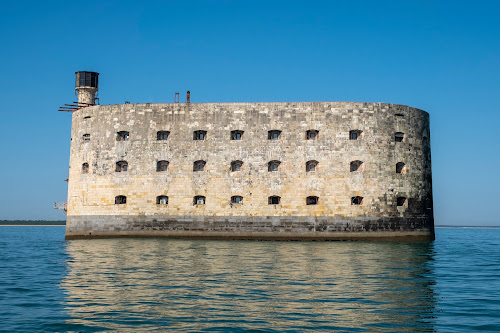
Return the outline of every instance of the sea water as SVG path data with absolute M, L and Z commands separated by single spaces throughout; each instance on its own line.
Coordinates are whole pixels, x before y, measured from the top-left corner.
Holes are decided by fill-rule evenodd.
M 305 332 L 309 331 L 358 332 L 447 332 L 500 331 L 500 229 L 437 229 L 435 242 L 281 242 L 142 239 L 64 240 L 64 227 L 0 227 L 0 332 L 94 332 L 107 331 L 134 332 L 170 331 L 193 332 L 203 331 L 230 332 Z

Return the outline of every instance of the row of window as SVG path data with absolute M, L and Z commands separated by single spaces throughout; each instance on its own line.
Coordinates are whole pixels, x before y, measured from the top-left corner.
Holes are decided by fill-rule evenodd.
M 193 172 L 205 171 L 207 161 L 199 160 L 193 163 Z M 350 172 L 363 171 L 363 162 L 358 160 L 350 162 Z M 163 172 L 168 170 L 169 162 L 165 160 L 157 161 L 156 172 Z M 315 172 L 319 163 L 317 160 L 306 161 L 306 172 Z M 118 172 L 126 172 L 128 169 L 128 161 L 117 161 L 115 171 Z M 279 169 L 281 162 L 276 160 L 268 162 L 268 172 L 274 172 L 279 171 Z M 238 160 L 236 161 L 232 161 L 230 167 L 232 172 L 239 171 L 243 165 L 242 161 Z M 398 162 L 396 165 L 396 173 L 401 174 L 406 174 L 406 166 L 404 162 Z M 89 163 L 82 163 L 82 173 L 89 173 Z
M 206 196 L 193 196 L 193 205 L 204 205 L 206 202 Z M 306 199 L 306 205 L 319 205 L 319 197 L 315 196 L 307 196 Z M 163 195 L 156 197 L 156 205 L 168 205 L 169 197 Z M 281 197 L 277 196 L 268 196 L 268 205 L 279 205 L 281 202 Z M 364 198 L 360 196 L 356 196 L 351 198 L 351 205 L 362 205 Z M 231 204 L 243 204 L 243 196 L 232 196 L 230 200 Z M 126 204 L 127 200 L 126 196 L 120 195 L 115 197 L 115 204 Z M 397 206 L 407 206 L 407 201 L 406 197 L 397 197 L 396 202 Z
M 203 130 L 198 130 L 193 132 L 193 140 L 205 140 L 207 136 L 207 131 Z M 128 141 L 130 136 L 129 131 L 117 131 L 116 141 Z M 242 140 L 243 138 L 244 131 L 240 130 L 235 130 L 230 132 L 230 140 Z M 277 140 L 280 138 L 282 131 L 280 130 L 269 130 L 268 133 L 268 140 Z M 307 130 L 305 136 L 306 140 L 316 140 L 319 134 L 319 130 Z M 359 130 L 351 130 L 349 133 L 350 140 L 357 140 L 362 136 L 363 131 Z M 157 140 L 167 140 L 170 134 L 170 131 L 157 131 Z M 395 132 L 395 142 L 402 142 L 405 136 L 403 132 Z M 90 141 L 90 134 L 83 134 L 83 141 L 86 142 Z

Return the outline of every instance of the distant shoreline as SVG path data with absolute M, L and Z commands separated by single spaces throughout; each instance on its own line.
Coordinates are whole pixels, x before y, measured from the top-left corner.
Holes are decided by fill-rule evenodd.
M 37 220 L 38 221 L 31 220 L 0 220 L 0 226 L 64 226 L 66 225 L 66 221 L 59 221 Z
M 0 220 L 0 226 L 66 226 L 66 221 L 47 221 L 39 220 L 41 221 L 23 220 Z M 435 228 L 463 228 L 486 229 L 500 229 L 500 226 L 482 226 L 460 225 L 436 225 Z
M 471 226 L 453 225 L 438 225 L 440 226 L 435 226 L 435 228 L 464 228 L 471 229 L 469 228 L 478 229 L 500 229 L 500 226 Z
M 25 227 L 34 227 L 32 226 L 39 227 L 65 227 L 65 225 L 60 225 L 54 224 L 50 225 L 32 224 L 33 225 L 27 224 L 0 224 L 0 227 L 20 227 L 18 226 Z

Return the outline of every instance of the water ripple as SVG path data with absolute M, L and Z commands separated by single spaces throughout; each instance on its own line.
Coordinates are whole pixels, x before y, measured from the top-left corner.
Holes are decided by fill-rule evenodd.
M 114 331 L 127 332 L 177 331 L 186 332 L 294 332 L 317 331 L 352 332 L 444 332 L 499 331 L 498 302 L 500 298 L 499 246 L 500 230 L 448 229 L 438 230 L 438 240 L 433 243 L 307 242 L 203 241 L 196 240 L 134 239 L 80 240 L 63 242 L 63 228 L 21 227 L 0 228 L 0 310 L 1 331 L 90 332 Z

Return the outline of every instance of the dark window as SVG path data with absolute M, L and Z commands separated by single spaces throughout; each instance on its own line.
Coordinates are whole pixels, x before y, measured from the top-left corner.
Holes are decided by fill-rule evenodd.
M 231 140 L 241 140 L 243 135 L 244 131 L 238 130 L 234 130 L 232 131 L 231 132 Z
M 395 116 L 398 117 L 404 118 L 405 116 L 405 115 L 400 113 L 396 113 Z
M 401 162 L 398 162 L 396 165 L 396 173 L 401 174 L 405 174 L 406 172 L 406 167 L 405 163 Z
M 309 130 L 307 131 L 306 132 L 306 139 L 309 140 L 316 140 L 317 136 L 318 136 L 319 132 L 318 130 Z
M 350 172 L 362 171 L 361 168 L 361 167 L 363 163 L 364 162 L 357 160 L 350 162 Z
M 351 198 L 351 205 L 362 205 L 363 203 L 363 197 L 359 196 L 356 196 Z
M 115 197 L 115 204 L 126 204 L 126 196 L 120 195 Z
M 84 134 L 83 137 L 83 141 L 86 142 L 90 141 L 90 134 Z
M 243 203 L 243 197 L 239 196 L 232 196 L 231 199 L 231 203 L 234 204 L 239 204 Z
M 157 140 L 167 140 L 169 136 L 170 132 L 168 131 L 157 131 Z
M 199 161 L 195 161 L 193 165 L 193 171 L 196 172 L 200 171 L 204 171 L 205 169 L 206 162 L 202 160 L 197 160 Z
M 269 162 L 268 163 L 268 171 L 270 172 L 274 172 L 279 170 L 279 167 L 281 162 L 279 161 L 274 160 Z
M 272 130 L 268 131 L 268 139 L 271 140 L 278 140 L 281 134 L 281 131 L 279 130 Z
M 87 173 L 89 172 L 89 164 L 87 163 L 83 163 L 82 166 L 82 173 L 86 174 Z
M 396 132 L 395 135 L 395 142 L 403 142 L 404 138 L 404 133 L 402 132 Z
M 306 198 L 306 205 L 317 205 L 318 203 L 319 198 L 316 196 L 310 196 Z
M 129 139 L 129 132 L 127 131 L 120 131 L 116 133 L 118 134 L 117 135 L 116 140 L 119 141 L 128 141 Z
M 83 87 L 87 86 L 94 87 L 98 87 L 98 77 L 99 73 L 94 72 L 90 72 L 80 71 L 81 72 L 76 72 L 76 86 L 79 87 Z
M 306 162 L 306 172 L 315 172 L 317 168 L 318 164 L 318 161 L 312 160 Z
M 358 140 L 362 132 L 361 130 L 352 130 L 349 132 L 349 136 L 350 140 Z
M 156 204 L 159 205 L 167 205 L 168 203 L 168 196 L 163 196 L 163 195 L 161 196 L 157 196 L 156 199 Z
M 165 160 L 160 160 L 162 161 L 157 161 L 157 164 L 156 171 L 159 172 L 167 171 L 169 164 L 169 162 Z
M 90 116 L 85 116 L 84 119 L 90 119 L 92 117 Z
M 126 172 L 128 169 L 128 163 L 125 161 L 118 161 L 120 162 L 116 162 L 116 167 L 115 171 L 118 172 Z
M 243 162 L 241 161 L 232 161 L 231 164 L 231 171 L 240 171 L 243 164 Z
M 204 140 L 206 139 L 207 131 L 202 130 L 198 130 L 193 132 L 193 140 Z
M 407 206 L 407 201 L 406 197 L 398 197 L 397 200 L 397 206 Z
M 268 198 L 268 204 L 271 205 L 276 205 L 280 204 L 280 202 L 281 198 L 278 196 L 271 196 L 269 197 Z
M 206 201 L 206 200 L 205 196 L 195 196 L 193 202 L 194 205 L 204 205 Z

